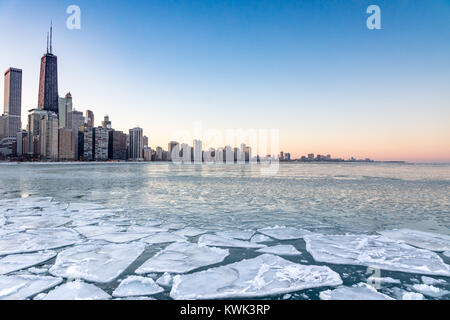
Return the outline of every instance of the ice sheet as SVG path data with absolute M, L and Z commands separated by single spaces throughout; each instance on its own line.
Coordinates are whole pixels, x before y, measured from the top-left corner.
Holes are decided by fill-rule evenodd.
M 414 290 L 424 295 L 436 298 L 440 298 L 449 294 L 450 294 L 450 292 L 444 289 L 439 288 L 432 285 L 424 284 L 414 284 L 412 287 Z
M 112 295 L 115 297 L 122 297 L 141 296 L 152 295 L 163 292 L 165 290 L 158 285 L 157 285 L 153 279 L 137 276 L 129 276 L 119 284 L 119 285 L 114 291 Z
M 310 231 L 291 227 L 279 226 L 274 226 L 276 227 L 271 227 L 260 229 L 259 228 L 258 232 L 278 240 L 291 240 L 300 239 L 304 237 L 305 235 L 309 235 L 312 234 Z
M 45 262 L 51 259 L 56 256 L 56 252 L 48 251 L 47 252 L 43 252 L 26 254 L 22 254 L 10 255 L 0 258 L 0 275 L 11 273 L 11 272 L 28 268 Z
M 58 248 L 68 246 L 74 244 L 80 240 L 78 233 L 70 229 L 64 228 L 53 228 L 51 229 L 43 229 L 29 230 L 25 232 L 10 234 L 0 237 L 0 256 L 3 255 L 21 253 L 25 253 Z
M 173 232 L 176 234 L 182 236 L 193 237 L 206 233 L 207 231 L 205 230 L 193 227 L 187 227 L 180 230 Z
M 112 297 L 101 289 L 92 284 L 90 284 L 80 281 L 72 281 L 63 284 L 52 290 L 41 300 L 104 300 L 109 299 Z
M 13 224 L 12 227 L 18 228 L 22 230 L 30 229 L 51 228 L 56 228 L 67 224 L 73 220 L 64 217 L 52 216 L 28 216 L 26 217 L 12 217 L 8 218 L 8 222 Z
M 268 242 L 273 240 L 273 239 L 262 234 L 257 234 L 253 236 L 250 241 L 254 243 Z
M 41 292 L 49 289 L 61 283 L 63 279 L 58 278 L 42 276 L 28 275 L 13 275 L 9 276 L 0 276 L 0 300 L 24 300 L 33 296 Z
M 201 236 L 198 241 L 199 244 L 203 245 L 221 247 L 228 247 L 251 248 L 261 248 L 266 246 L 262 244 L 253 243 L 246 241 L 239 240 L 225 237 L 217 235 L 207 234 Z
M 393 300 L 393 298 L 379 292 L 372 287 L 364 283 L 360 283 L 351 287 L 343 286 L 333 290 L 328 290 L 320 292 L 319 296 L 321 300 Z
M 263 248 L 257 250 L 258 252 L 274 254 L 279 255 L 293 256 L 297 255 L 301 255 L 301 254 L 294 246 L 290 245 L 277 245 L 275 246 Z
M 193 243 L 185 242 L 178 242 L 170 245 L 145 262 L 143 265 L 136 270 L 136 274 L 144 274 L 154 272 L 185 273 L 201 267 L 222 262 L 229 254 L 229 250 L 198 245 Z
M 426 250 L 413 247 L 404 243 L 381 236 L 353 235 L 318 235 L 305 236 L 306 248 L 316 261 L 338 264 L 360 265 L 387 270 L 424 274 L 450 276 L 450 269 L 436 253 Z
M 184 242 L 188 239 L 184 237 L 173 233 L 165 232 L 160 232 L 162 233 L 157 233 L 141 240 L 148 244 L 158 244 L 165 243 L 180 242 Z
M 382 235 L 390 238 L 396 240 L 400 240 L 405 242 L 413 246 L 421 248 L 439 252 L 443 251 L 450 250 L 450 236 L 439 234 L 420 231 L 416 230 L 406 229 L 397 229 L 393 230 L 390 230 L 378 232 Z
M 326 286 L 334 286 L 341 285 L 342 281 L 339 275 L 326 266 L 320 266 L 296 264 L 275 255 L 264 254 L 255 258 L 235 263 L 185 275 L 178 275 L 174 277 L 170 296 L 176 300 L 207 299 L 248 298 L 254 298 L 299 291 L 305 289 Z
M 102 240 L 113 243 L 125 243 L 135 241 L 146 237 L 150 234 L 139 233 L 127 232 L 116 232 L 112 233 L 108 233 L 91 237 L 90 238 L 90 239 L 97 240 Z
M 246 241 L 250 240 L 255 233 L 255 231 L 249 230 L 228 230 L 226 231 L 222 231 L 216 232 L 217 235 L 228 238 L 232 238 L 240 240 L 244 240 Z
M 59 253 L 54 266 L 48 271 L 53 275 L 71 279 L 82 279 L 90 282 L 107 283 L 115 279 L 132 263 L 144 252 L 144 245 L 139 243 L 130 243 L 128 244 L 113 244 L 103 245 L 89 244 L 76 246 L 65 250 Z

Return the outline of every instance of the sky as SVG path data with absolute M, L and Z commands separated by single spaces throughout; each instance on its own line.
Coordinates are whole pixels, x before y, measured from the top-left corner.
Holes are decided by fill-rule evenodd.
M 115 129 L 124 131 L 137 126 L 142 127 L 151 147 L 166 146 L 181 129 L 193 133 L 190 138 L 205 138 L 194 134 L 193 129 L 200 124 L 204 131 L 211 128 L 223 133 L 230 129 L 279 129 L 279 148 L 297 157 L 311 153 L 347 158 L 351 157 L 420 162 L 450 162 L 450 1 L 364 0 L 267 1 L 163 0 L 148 1 L 78 0 L 64 1 L 0 0 L 0 28 L 1 32 L 0 69 L 5 71 L 10 67 L 23 69 L 22 117 L 25 128 L 27 110 L 37 107 L 40 60 L 46 48 L 46 35 L 53 20 L 53 51 L 58 58 L 59 95 L 71 92 L 76 110 L 94 110 L 97 125 L 108 114 Z M 67 7 L 74 4 L 81 8 L 81 27 L 78 31 L 66 28 Z M 365 11 L 369 5 L 379 5 L 381 12 L 381 30 L 369 30 L 365 24 L 369 16 Z M 217 146 L 209 139 L 204 145 Z M 3 95 L 3 80 L 0 89 Z

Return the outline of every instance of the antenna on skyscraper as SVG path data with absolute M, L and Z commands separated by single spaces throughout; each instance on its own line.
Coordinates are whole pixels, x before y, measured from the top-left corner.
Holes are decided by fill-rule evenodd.
M 52 54 L 52 22 L 51 20 L 50 35 L 50 54 Z
M 47 55 L 49 52 L 49 34 L 47 31 Z

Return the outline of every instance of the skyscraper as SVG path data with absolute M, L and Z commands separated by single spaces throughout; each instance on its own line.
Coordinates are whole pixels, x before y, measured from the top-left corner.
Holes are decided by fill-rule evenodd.
M 141 161 L 143 160 L 143 146 L 144 148 L 143 139 L 143 129 L 141 128 L 134 128 L 129 130 L 129 156 L 130 160 Z
M 58 114 L 58 87 L 57 64 L 57 58 L 52 52 L 52 26 L 50 29 L 50 43 L 47 36 L 47 51 L 45 55 L 41 58 L 40 79 L 39 86 L 38 108 L 42 110 L 51 111 Z
M 50 112 L 46 112 L 42 117 L 40 123 L 40 132 L 39 134 L 40 138 L 40 142 L 41 158 L 46 160 L 58 161 L 58 148 L 59 147 L 58 140 L 58 117 L 56 113 Z
M 202 141 L 200 140 L 194 140 L 193 143 L 194 152 L 193 150 L 194 157 L 193 155 L 194 161 L 194 163 L 199 164 L 201 164 L 203 160 L 202 147 Z
M 59 127 L 62 128 L 69 128 L 68 116 L 71 111 L 72 113 L 72 97 L 70 93 L 67 93 L 65 97 L 66 98 L 59 98 L 58 108 L 59 110 Z
M 102 127 L 109 130 L 112 129 L 112 125 L 108 115 L 107 114 L 104 118 L 104 121 L 102 121 Z
M 94 115 L 93 111 L 89 110 L 86 110 L 86 120 L 87 126 L 94 128 L 93 127 L 95 126 Z
M 4 122 L 4 137 L 15 137 L 21 128 L 21 115 L 22 81 L 22 70 L 14 68 L 10 68 L 5 72 L 4 91 L 4 114 L 5 118 Z
M 94 160 L 97 161 L 101 161 L 108 160 L 108 142 L 109 136 L 108 129 L 107 129 L 103 127 L 97 127 L 93 129 L 94 151 Z
M 126 160 L 127 158 L 127 135 L 120 131 L 115 131 L 113 130 L 109 132 L 108 150 L 109 158 L 109 159 L 118 160 Z

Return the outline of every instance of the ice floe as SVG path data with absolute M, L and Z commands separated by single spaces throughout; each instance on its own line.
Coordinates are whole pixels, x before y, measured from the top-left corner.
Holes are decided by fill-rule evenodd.
M 25 269 L 45 262 L 51 259 L 56 256 L 56 252 L 49 251 L 47 252 L 34 253 L 26 254 L 21 254 L 9 255 L 0 259 L 0 275 L 7 274 L 19 270 Z
M 440 298 L 450 293 L 450 291 L 438 288 L 432 285 L 424 284 L 414 284 L 412 287 L 414 290 L 424 295 L 436 298 Z
M 121 232 L 126 230 L 127 229 L 111 225 L 87 225 L 89 226 L 84 226 L 75 228 L 75 230 L 85 237 L 89 238 L 101 235 L 112 233 Z
M 169 230 L 166 228 L 151 226 L 146 226 L 132 225 L 134 226 L 130 226 L 127 230 L 128 232 L 141 233 L 151 234 L 163 232 L 167 232 Z
M 136 274 L 144 274 L 154 272 L 185 273 L 201 267 L 210 265 L 222 262 L 229 254 L 229 250 L 203 246 L 197 244 L 186 242 L 178 242 L 170 245 L 145 262 L 143 265 L 136 270 Z
M 278 240 L 291 240 L 300 239 L 304 237 L 305 235 L 309 235 L 313 233 L 311 231 L 289 227 L 281 227 L 277 226 L 275 227 L 271 227 L 260 229 L 259 228 L 258 232 Z
M 176 234 L 181 236 L 194 237 L 203 234 L 204 234 L 208 231 L 205 230 L 193 227 L 187 227 L 185 228 L 184 228 L 174 232 Z
M 28 217 L 12 217 L 8 218 L 8 222 L 13 224 L 13 227 L 17 226 L 17 228 L 24 230 L 29 229 L 52 228 L 56 228 L 67 224 L 73 220 L 64 217 L 52 216 L 30 216 Z
M 316 261 L 337 264 L 359 265 L 387 270 L 424 274 L 450 276 L 450 266 L 446 265 L 440 257 L 435 253 L 427 250 L 416 248 L 404 243 L 381 236 L 353 235 L 317 235 L 305 236 L 306 248 Z
M 90 284 L 80 281 L 72 281 L 63 284 L 52 290 L 48 294 L 41 299 L 44 300 L 104 300 L 109 299 L 112 297 L 101 289 L 92 284 Z
M 198 241 L 199 244 L 203 245 L 221 247 L 227 247 L 250 248 L 260 248 L 265 247 L 265 245 L 256 243 L 251 243 L 251 242 L 234 239 L 221 236 L 217 235 L 207 234 L 201 236 Z
M 258 243 L 265 242 L 273 241 L 273 239 L 262 234 L 256 234 L 251 238 L 250 242 L 254 243 Z
M 53 275 L 71 279 L 82 279 L 91 282 L 107 283 L 115 279 L 144 252 L 144 245 L 139 243 L 130 243 L 128 244 L 111 244 L 103 245 L 89 244 L 72 247 L 61 252 L 57 256 L 55 265 L 48 271 Z
M 342 281 L 339 275 L 326 266 L 304 265 L 294 263 L 277 256 L 268 254 L 264 254 L 255 258 L 238 262 L 231 264 L 185 275 L 176 275 L 173 280 L 173 284 L 170 296 L 174 299 L 180 300 L 185 299 L 214 299 L 237 298 L 252 298 L 283 294 L 316 287 L 341 285 Z
M 368 278 L 367 281 L 372 284 L 400 284 L 401 282 L 400 280 L 391 278 L 392 277 L 376 277 L 372 276 Z
M 447 257 L 450 257 L 450 251 L 447 251 L 443 252 L 443 255 Z
M 394 299 L 386 295 L 379 292 L 374 288 L 364 283 L 360 283 L 351 287 L 343 286 L 333 290 L 328 290 L 320 292 L 319 296 L 321 300 L 394 300 Z
M 11 275 L 9 276 L 0 276 L 0 300 L 24 300 L 33 296 L 41 292 L 49 289 L 54 287 L 62 282 L 62 279 L 53 277 L 46 276 L 24 275 Z
M 173 278 L 171 274 L 166 272 L 161 277 L 156 280 L 156 283 L 164 287 L 168 287 L 171 286 Z
M 442 279 L 435 279 L 430 277 L 424 276 L 422 276 L 421 279 L 423 283 L 429 285 L 442 284 L 446 284 L 447 282 L 446 280 Z
M 122 297 L 141 296 L 152 295 L 160 293 L 164 291 L 164 289 L 157 285 L 153 279 L 137 276 L 129 276 L 119 284 L 119 285 L 114 291 L 112 295 L 115 297 Z
M 255 231 L 249 230 L 229 230 L 227 231 L 222 231 L 216 232 L 217 235 L 229 238 L 232 238 L 242 240 L 246 240 L 246 241 L 250 240 L 255 233 Z
M 424 295 L 420 293 L 413 292 L 409 292 L 405 291 L 402 295 L 402 300 L 424 300 Z
M 379 234 L 392 239 L 397 240 L 403 241 L 413 246 L 438 252 L 443 251 L 450 250 L 450 236 L 445 235 L 426 232 L 416 230 L 404 229 L 396 229 L 394 230 L 380 231 Z
M 279 255 L 285 255 L 290 256 L 301 255 L 301 251 L 300 253 L 293 245 L 277 245 L 275 246 L 263 248 L 257 250 L 258 252 L 274 254 Z
M 185 237 L 168 232 L 160 232 L 162 233 L 157 233 L 141 240 L 148 244 L 158 244 L 165 243 L 180 242 L 184 242 L 188 240 Z
M 54 228 L 50 229 L 35 229 L 20 233 L 8 234 L 0 237 L 0 256 L 3 255 L 32 252 L 63 247 L 75 244 L 80 240 L 78 233 L 70 229 L 64 228 Z
M 90 239 L 97 240 L 102 240 L 113 243 L 123 243 L 135 241 L 144 238 L 148 236 L 149 234 L 138 233 L 126 232 L 116 232 L 114 233 L 108 233 L 94 236 L 90 237 Z

